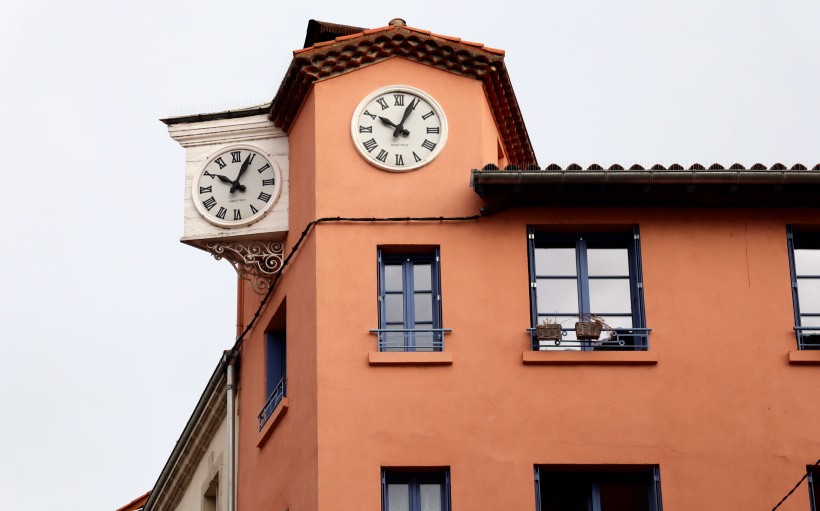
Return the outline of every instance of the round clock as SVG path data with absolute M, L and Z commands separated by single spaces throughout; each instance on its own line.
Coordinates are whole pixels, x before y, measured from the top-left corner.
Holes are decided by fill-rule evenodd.
M 281 171 L 272 159 L 267 157 L 263 151 L 249 146 L 237 146 L 210 157 L 192 180 L 192 198 L 200 215 L 209 222 L 220 227 L 230 228 L 248 225 L 261 219 L 274 205 L 278 199 L 281 188 Z
M 440 154 L 447 140 L 448 131 L 446 118 L 442 109 L 434 99 L 423 91 L 412 87 L 396 85 L 379 89 L 371 93 L 360 102 L 353 115 L 351 125 L 351 132 L 354 144 L 359 153 L 370 163 L 382 169 L 395 172 L 402 172 L 414 170 L 428 164 Z

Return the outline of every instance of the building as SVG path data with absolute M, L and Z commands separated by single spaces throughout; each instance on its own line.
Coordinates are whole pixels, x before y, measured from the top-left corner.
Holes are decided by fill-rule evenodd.
M 243 110 L 165 120 L 171 136 L 186 148 L 185 242 L 231 262 L 243 280 L 238 299 L 241 335 L 214 375 L 226 381 L 205 394 L 227 396 L 225 432 L 221 447 L 194 452 L 183 469 L 176 448 L 145 509 L 197 509 L 197 499 L 158 504 L 168 491 L 199 492 L 204 509 L 208 478 L 219 472 L 228 510 L 447 510 L 451 509 L 618 510 L 771 509 L 820 456 L 820 404 L 810 397 L 820 361 L 820 209 L 820 166 L 714 164 L 644 168 L 638 165 L 538 166 L 504 63 L 504 51 L 408 27 L 398 20 L 373 31 L 312 21 L 272 104 Z M 782 510 L 813 510 L 813 480 L 781 505 Z M 599 337 L 578 340 L 577 319 L 601 319 L 606 327 Z M 225 456 L 201 478 L 180 478 L 220 449 Z M 559 340 L 539 340 L 535 327 L 550 320 L 562 326 Z

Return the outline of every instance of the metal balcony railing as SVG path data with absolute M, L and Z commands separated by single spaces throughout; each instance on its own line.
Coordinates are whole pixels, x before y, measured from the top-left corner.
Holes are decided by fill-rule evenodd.
M 820 350 L 820 327 L 800 327 L 796 326 L 795 328 L 799 350 Z
M 648 351 L 648 333 L 653 329 L 647 328 L 635 328 L 615 329 L 611 331 L 603 331 L 599 339 L 588 340 L 564 339 L 570 332 L 574 332 L 576 328 L 562 328 L 562 339 L 556 340 L 539 340 L 536 335 L 536 328 L 527 328 L 532 337 L 532 351 L 569 351 L 573 350 L 582 351 Z
M 259 430 L 261 431 L 267 421 L 282 399 L 282 398 L 286 396 L 286 378 L 282 378 L 269 397 L 258 417 L 259 421 Z
M 378 334 L 378 351 L 383 352 L 444 351 L 444 334 L 452 332 L 452 329 L 374 329 L 369 332 Z

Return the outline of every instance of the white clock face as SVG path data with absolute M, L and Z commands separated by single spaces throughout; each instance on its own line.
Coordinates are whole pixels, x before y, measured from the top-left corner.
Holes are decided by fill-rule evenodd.
M 234 147 L 210 158 L 194 178 L 192 185 L 192 199 L 199 213 L 207 220 L 215 225 L 228 228 L 248 225 L 259 220 L 271 209 L 278 199 L 281 188 L 281 172 L 272 159 L 268 159 L 260 150 L 248 147 Z
M 395 172 L 404 172 L 419 168 L 431 162 L 442 151 L 447 139 L 447 122 L 443 110 L 433 98 L 419 89 L 406 86 L 391 86 L 374 91 L 363 100 L 354 112 L 351 124 L 351 132 L 354 144 L 361 155 L 372 164 L 380 168 Z

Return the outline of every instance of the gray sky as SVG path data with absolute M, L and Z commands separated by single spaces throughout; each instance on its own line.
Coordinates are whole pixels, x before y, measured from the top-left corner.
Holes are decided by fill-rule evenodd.
M 235 276 L 228 263 L 181 244 L 184 150 L 169 138 L 158 118 L 248 105 L 271 100 L 295 49 L 300 48 L 309 18 L 371 28 L 383 26 L 394 17 L 406 18 L 408 25 L 506 50 L 508 70 L 540 163 L 722 162 L 819 163 L 820 1 L 564 1 L 382 2 L 314 0 L 298 7 L 295 2 L 144 1 L 127 3 L 106 1 L 3 0 L 0 9 L 0 141 L 2 153 L 4 228 L 0 272 L 0 340 L 5 354 L 0 360 L 0 509 L 18 510 L 114 510 L 151 489 L 221 354 L 235 338 Z

